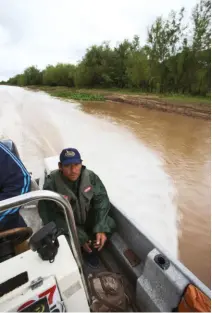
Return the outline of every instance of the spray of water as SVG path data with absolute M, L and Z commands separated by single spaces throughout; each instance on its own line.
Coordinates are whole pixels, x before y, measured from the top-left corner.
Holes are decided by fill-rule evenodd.
M 121 210 L 139 227 L 150 235 L 176 258 L 178 254 L 177 211 L 175 201 L 176 194 L 170 177 L 165 173 L 162 162 L 158 156 L 141 142 L 127 129 L 111 122 L 107 119 L 94 117 L 81 111 L 79 104 L 62 101 L 52 98 L 44 93 L 31 92 L 17 87 L 0 87 L 0 138 L 10 138 L 16 142 L 23 161 L 29 170 L 36 176 L 42 175 L 43 167 L 43 158 L 59 154 L 64 147 L 75 147 L 80 150 L 85 165 L 97 173 L 107 188 L 111 201 Z

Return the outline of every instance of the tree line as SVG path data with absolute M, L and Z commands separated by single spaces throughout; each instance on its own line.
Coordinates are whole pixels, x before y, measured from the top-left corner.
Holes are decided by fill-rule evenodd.
M 179 12 L 172 10 L 167 18 L 160 16 L 154 22 L 148 29 L 146 44 L 142 46 L 140 43 L 140 38 L 136 35 L 131 41 L 126 39 L 122 42 L 118 43 L 115 47 L 111 47 L 109 42 L 104 42 L 100 45 L 94 45 L 88 48 L 83 58 L 77 65 L 71 64 L 63 64 L 59 63 L 55 66 L 49 64 L 43 71 L 34 66 L 29 67 L 22 73 L 11 78 L 6 82 L 1 83 L 21 86 L 36 85 L 59 86 L 95 88 L 112 88 L 110 87 L 138 89 L 144 92 L 153 93 L 177 93 L 206 96 L 210 92 L 211 80 L 211 2 L 208 0 L 200 0 L 192 10 L 190 17 L 189 23 L 185 25 L 185 11 L 183 7 Z

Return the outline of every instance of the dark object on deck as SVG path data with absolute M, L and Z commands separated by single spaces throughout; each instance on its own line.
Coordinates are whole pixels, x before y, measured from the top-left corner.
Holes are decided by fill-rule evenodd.
M 28 274 L 26 271 L 22 273 L 21 273 L 14 277 L 6 281 L 1 284 L 0 285 L 0 297 L 1 297 L 6 294 L 23 285 L 29 281 Z
M 82 255 L 88 266 L 94 269 L 95 269 L 99 268 L 100 264 L 100 263 L 97 251 L 96 252 L 95 250 L 90 253 L 83 251 Z
M 59 246 L 59 243 L 57 237 L 59 237 L 63 232 L 62 230 L 58 230 L 55 223 L 51 222 L 47 224 L 32 236 L 29 243 L 30 247 L 32 251 L 37 251 L 42 260 L 47 260 L 51 263 L 53 262 L 55 257 L 57 254 Z

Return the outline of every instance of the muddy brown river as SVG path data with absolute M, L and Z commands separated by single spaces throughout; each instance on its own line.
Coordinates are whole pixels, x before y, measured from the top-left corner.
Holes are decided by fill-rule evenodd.
M 107 102 L 90 102 L 79 104 L 52 98 L 44 93 L 27 91 L 21 88 L 0 86 L 0 138 L 11 138 L 16 142 L 23 161 L 28 169 L 37 177 L 43 172 L 43 158 L 58 154 L 63 147 L 74 146 L 80 150 L 85 164 L 88 168 L 92 168 L 101 178 L 106 186 L 112 202 L 130 218 L 139 227 L 150 235 L 175 257 L 179 259 L 210 288 L 211 268 L 211 205 L 210 201 L 211 179 L 211 158 L 210 149 L 211 141 L 210 122 L 174 114 L 134 107 L 130 105 Z

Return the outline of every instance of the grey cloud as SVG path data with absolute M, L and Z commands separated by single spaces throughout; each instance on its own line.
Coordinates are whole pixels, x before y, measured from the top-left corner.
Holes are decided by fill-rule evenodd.
M 146 41 L 146 32 L 147 26 L 151 24 L 157 16 L 163 14 L 165 17 L 171 9 L 180 9 L 183 5 L 187 7 L 189 11 L 195 4 L 197 0 L 172 0 L 174 1 L 162 0 L 158 1 L 154 0 L 145 1 L 137 0 L 110 0 L 106 1 L 86 0 L 80 0 L 76 1 L 66 0 L 61 1 L 55 0 L 17 0 L 0 0 L 0 73 L 1 77 L 9 78 L 11 73 L 17 74 L 23 71 L 27 66 L 36 65 L 42 69 L 48 64 L 55 64 L 58 62 L 71 62 L 75 63 L 80 60 L 85 52 L 86 48 L 93 44 L 99 44 L 105 41 L 110 41 L 112 46 L 126 38 L 132 39 L 135 34 L 139 35 L 142 43 Z

